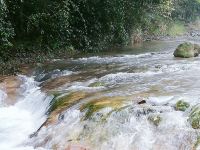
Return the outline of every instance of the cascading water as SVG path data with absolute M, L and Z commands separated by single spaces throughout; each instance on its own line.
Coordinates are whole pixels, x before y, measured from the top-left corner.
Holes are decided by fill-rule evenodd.
M 45 113 L 46 111 L 51 98 L 47 97 L 45 93 L 42 93 L 33 78 L 29 78 L 24 76 L 19 76 L 20 80 L 23 82 L 20 88 L 20 93 L 22 93 L 17 100 L 17 103 L 12 106 L 8 106 L 4 105 L 4 101 L 6 97 L 6 91 L 1 91 L 1 97 L 0 118 L 1 121 L 0 126 L 0 149 L 5 150 L 32 150 L 33 148 L 32 146 L 28 146 L 28 144 L 29 136 L 39 128 L 40 126 L 46 119 Z
M 19 90 L 21 94 L 17 96 L 17 102 L 13 105 L 9 106 L 4 103 L 8 93 L 4 90 L 0 90 L 0 121 L 0 149 L 5 150 L 30 150 L 34 149 L 43 150 L 72 150 L 76 149 L 81 150 L 87 149 L 94 150 L 189 150 L 198 148 L 198 138 L 200 134 L 198 129 L 193 129 L 190 121 L 189 121 L 192 108 L 199 103 L 200 93 L 199 69 L 200 62 L 200 58 L 184 59 L 175 59 L 172 55 L 173 51 L 179 42 L 162 42 L 158 43 L 150 43 L 139 49 L 130 50 L 115 54 L 103 56 L 96 56 L 86 57 L 68 60 L 57 60 L 40 68 L 41 72 L 34 73 L 33 77 L 17 76 L 22 82 Z M 177 110 L 176 105 L 180 100 L 190 104 L 185 111 L 181 111 Z M 143 53 L 132 54 L 132 51 L 140 51 L 144 50 Z

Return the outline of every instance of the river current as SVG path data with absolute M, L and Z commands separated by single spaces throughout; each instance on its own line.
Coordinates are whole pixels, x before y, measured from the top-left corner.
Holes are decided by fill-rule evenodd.
M 193 150 L 196 142 L 200 134 L 198 129 L 193 129 L 188 120 L 189 114 L 192 107 L 200 102 L 200 57 L 186 59 L 174 58 L 173 53 L 178 44 L 182 43 L 184 40 L 178 41 L 146 42 L 144 44 L 119 50 L 97 54 L 84 55 L 66 60 L 52 60 L 46 64 L 39 64 L 29 75 L 19 75 L 15 78 L 20 81 L 20 86 L 16 89 L 18 94 L 15 97 L 15 103 L 9 106 L 6 102 L 9 97 L 9 93 L 1 83 L 0 94 L 0 150 L 97 150 Z M 185 112 L 175 110 L 175 104 L 181 100 L 187 102 L 191 105 Z M 160 120 L 158 122 L 152 121 L 152 118 Z M 198 40 L 190 40 L 193 42 L 198 43 Z M 59 102 L 59 98 L 61 98 L 61 104 L 54 101 Z

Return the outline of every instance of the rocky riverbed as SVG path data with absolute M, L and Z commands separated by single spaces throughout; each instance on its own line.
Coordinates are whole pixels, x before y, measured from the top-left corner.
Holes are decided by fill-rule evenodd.
M 47 64 L 41 64 L 26 75 L 8 76 L 0 77 L 0 122 L 0 149 L 6 150 L 106 150 L 177 150 L 193 150 L 199 148 L 200 138 L 200 108 L 199 104 L 200 92 L 200 82 L 199 78 L 200 70 L 200 57 L 184 58 L 175 58 L 173 54 L 178 45 L 185 41 L 194 43 L 198 43 L 198 39 L 188 40 L 153 42 L 146 42 L 142 45 L 135 47 L 130 47 L 119 51 L 105 52 L 97 55 L 93 54 L 76 58 L 57 60 L 53 60 Z

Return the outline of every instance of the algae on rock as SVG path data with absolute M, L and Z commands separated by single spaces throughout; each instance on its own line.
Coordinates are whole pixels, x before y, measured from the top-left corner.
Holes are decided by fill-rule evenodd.
M 125 97 L 103 97 L 98 99 L 97 99 L 83 105 L 80 109 L 82 111 L 86 111 L 86 113 L 84 117 L 84 120 L 90 119 L 95 112 L 97 112 L 102 109 L 108 107 L 112 107 L 110 108 L 116 109 L 122 107 L 123 103 L 126 99 Z
M 162 118 L 158 115 L 152 115 L 154 116 L 150 116 L 149 115 L 148 120 L 156 126 L 158 126 L 162 120 Z
M 175 108 L 176 106 L 176 110 L 183 111 L 184 111 L 191 106 L 190 105 L 190 104 L 181 100 L 177 102 Z
M 200 129 L 200 105 L 199 104 L 193 107 L 189 116 L 189 119 L 188 119 L 192 127 L 192 128 L 196 129 Z
M 180 44 L 176 49 L 174 52 L 174 56 L 177 57 L 186 58 L 195 57 L 199 55 L 198 50 L 194 48 L 197 46 L 193 46 L 195 45 L 189 42 L 185 42 L 185 43 Z

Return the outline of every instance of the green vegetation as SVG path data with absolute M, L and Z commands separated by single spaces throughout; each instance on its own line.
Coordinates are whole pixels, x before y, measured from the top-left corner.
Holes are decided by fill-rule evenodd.
M 196 141 L 194 145 L 194 150 L 196 150 L 200 144 L 200 136 L 198 136 Z
M 191 106 L 190 105 L 190 104 L 181 100 L 177 102 L 176 105 L 176 110 L 183 111 L 184 111 Z
M 96 82 L 92 83 L 88 86 L 91 87 L 98 87 L 105 86 L 105 83 L 101 82 Z
M 162 119 L 159 115 L 155 115 L 153 116 L 149 116 L 148 119 L 153 125 L 158 126 L 162 120 Z
M 5 62 L 11 60 L 14 58 L 23 58 L 19 61 L 22 61 L 26 58 L 32 58 L 38 54 L 52 57 L 73 54 L 75 50 L 82 51 L 99 50 L 115 46 L 124 46 L 133 41 L 135 42 L 139 41 L 142 36 L 149 35 L 160 35 L 165 34 L 169 30 L 169 35 L 179 35 L 184 33 L 185 29 L 183 24 L 196 19 L 200 10 L 200 5 L 198 0 L 184 0 L 182 1 L 176 0 L 102 0 L 51 0 L 1 0 L 0 5 L 0 61 Z M 167 29 L 169 25 L 171 29 Z
M 126 98 L 124 97 L 104 97 L 97 99 L 87 103 L 82 106 L 81 106 L 80 110 L 86 112 L 84 117 L 83 120 L 91 119 L 94 114 L 95 113 L 99 111 L 104 108 L 109 107 L 113 108 L 114 109 L 118 109 L 122 107 L 123 106 L 123 102 L 124 102 Z
M 185 43 L 180 44 L 176 49 L 174 52 L 174 56 L 177 57 L 186 58 L 195 57 L 199 55 L 198 51 L 195 47 L 197 46 L 193 46 L 195 45 L 189 42 L 185 42 Z
M 187 30 L 183 23 L 179 22 L 175 22 L 174 24 L 173 22 L 169 28 L 168 33 L 170 36 L 179 36 L 184 35 L 187 31 Z
M 194 129 L 199 129 L 200 127 L 200 106 L 198 105 L 197 105 L 193 107 L 191 112 L 189 116 L 189 121 L 191 125 Z

